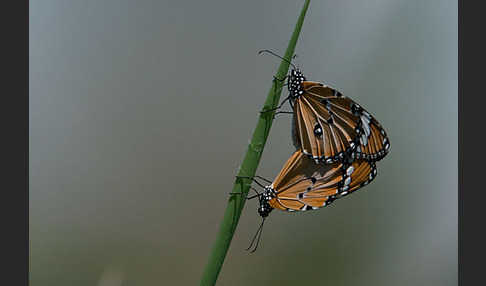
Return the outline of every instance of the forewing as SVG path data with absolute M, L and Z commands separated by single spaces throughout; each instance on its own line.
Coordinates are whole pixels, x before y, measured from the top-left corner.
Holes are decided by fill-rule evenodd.
M 356 148 L 356 143 L 359 139 L 360 131 L 359 126 L 360 118 L 353 114 L 350 107 L 353 103 L 350 99 L 342 97 L 342 95 L 334 89 L 321 85 L 315 85 L 310 88 L 301 96 L 295 100 L 294 117 L 295 138 L 303 153 L 315 160 L 329 164 L 341 161 L 347 155 L 351 155 Z
M 339 189 L 343 186 L 344 171 L 342 163 L 327 164 L 317 164 L 312 160 L 306 156 L 298 149 L 289 159 L 282 169 L 272 185 L 276 195 L 275 198 L 269 201 L 270 205 L 275 208 L 291 211 L 302 211 L 320 208 L 327 205 L 327 200 L 332 196 L 337 194 Z
M 385 157 L 389 151 L 390 147 L 390 142 L 384 129 L 376 119 L 370 114 L 365 110 L 361 108 L 360 117 L 360 123 L 362 132 L 357 142 L 359 145 L 354 153 L 355 158 L 360 158 L 365 159 L 371 161 L 378 161 Z
M 313 158 L 328 163 L 339 161 L 346 155 L 351 155 L 355 158 L 373 161 L 381 160 L 388 152 L 390 148 L 390 143 L 385 131 L 379 122 L 361 106 L 331 87 L 311 82 L 303 95 L 296 100 L 296 106 L 299 105 L 299 109 L 295 113 L 296 121 L 295 128 L 298 135 L 295 139 L 300 139 L 302 151 Z M 316 133 L 316 126 L 322 130 L 322 134 Z M 304 123 L 311 125 L 303 128 Z

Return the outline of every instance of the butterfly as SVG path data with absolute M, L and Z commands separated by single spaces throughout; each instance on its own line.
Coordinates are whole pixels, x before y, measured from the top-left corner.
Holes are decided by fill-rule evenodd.
M 387 154 L 390 148 L 390 142 L 384 129 L 374 117 L 361 106 L 335 89 L 318 82 L 307 81 L 302 72 L 286 59 L 268 50 L 264 50 L 259 53 L 267 52 L 288 62 L 293 68 L 287 78 L 289 96 L 279 105 L 278 109 L 288 100 L 293 110 L 293 128 L 292 132 L 294 145 L 311 158 L 318 162 L 329 164 L 342 161 L 347 158 L 365 159 L 371 161 L 379 161 Z
M 284 165 L 279 173 L 271 184 L 264 187 L 264 192 L 259 195 L 261 199 L 258 211 L 262 217 L 267 217 L 273 208 L 286 211 L 301 211 L 314 210 L 328 205 L 336 199 L 343 197 L 352 192 L 366 185 L 375 178 L 377 171 L 375 163 L 367 160 L 361 159 L 354 160 L 351 164 L 337 162 L 330 164 L 316 164 L 301 151 L 297 149 Z
M 349 163 L 337 162 L 330 164 L 317 164 L 300 150 L 296 150 L 286 162 L 277 176 L 272 182 L 265 179 L 270 185 L 265 186 L 254 180 L 259 185 L 265 190 L 259 194 L 254 188 L 252 188 L 257 194 L 246 199 L 258 198 L 259 202 L 258 213 L 263 219 L 261 224 L 249 248 L 250 249 L 258 234 L 258 241 L 265 218 L 275 209 L 289 212 L 315 210 L 329 205 L 337 199 L 344 197 L 351 193 L 368 184 L 376 177 L 377 171 L 375 163 L 362 159 L 356 159 Z

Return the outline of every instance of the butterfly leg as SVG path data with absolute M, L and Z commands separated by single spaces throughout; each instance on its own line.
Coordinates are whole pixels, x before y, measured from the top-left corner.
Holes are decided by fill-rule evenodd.
M 266 181 L 266 182 L 271 184 L 273 182 L 263 177 L 256 175 L 253 177 L 258 178 L 262 180 Z
M 271 183 L 270 181 L 260 176 L 249 177 L 247 176 L 236 176 L 236 178 L 243 179 L 250 179 L 262 188 L 264 189 L 266 187 L 255 179 L 256 178 L 258 178 L 263 180 L 269 183 Z M 250 186 L 251 189 L 255 191 L 257 195 L 251 197 L 247 197 L 247 199 L 251 199 L 260 196 L 260 194 L 257 190 Z M 229 193 L 230 195 L 234 195 L 238 194 L 240 195 L 243 193 L 239 193 L 240 192 L 236 193 Z
M 282 108 L 283 105 L 288 101 L 290 104 L 290 96 L 289 96 L 283 100 L 278 106 L 274 108 L 261 111 L 260 112 L 260 113 L 264 113 L 271 112 L 275 111 L 281 108 Z
M 259 184 L 259 182 L 254 179 L 257 178 L 262 180 L 266 182 L 271 184 L 273 182 L 263 177 L 256 175 L 252 177 L 246 176 L 237 176 L 239 175 L 235 176 L 236 178 L 249 179 L 253 180 L 255 183 Z
M 249 177 L 243 177 L 237 176 L 237 178 L 243 178 L 250 179 L 262 188 L 264 188 L 266 187 L 259 182 L 253 178 Z
M 250 197 L 245 198 L 248 200 L 249 200 L 254 198 L 262 196 L 261 195 L 261 193 L 258 193 L 258 192 L 255 188 L 251 187 L 250 186 L 251 190 L 252 190 L 257 194 Z
M 278 77 L 274 76 L 273 75 L 273 80 L 276 81 L 284 82 L 288 77 L 288 76 L 283 77 L 285 78 L 279 79 Z
M 293 112 L 289 111 L 278 111 L 280 112 L 276 112 L 274 115 L 274 119 L 275 118 L 277 114 L 293 114 Z
M 279 79 L 278 77 L 274 76 L 273 75 L 273 80 L 274 84 L 273 85 L 274 89 L 274 93 L 278 92 L 277 91 L 277 85 L 276 83 L 277 81 L 284 82 L 288 76 L 283 77 L 285 78 Z M 266 110 L 261 111 L 260 113 L 264 113 L 274 111 L 280 109 L 286 101 L 290 99 L 290 96 L 289 96 L 278 106 L 277 107 L 272 109 Z M 283 84 L 282 87 L 285 86 L 289 85 L 287 84 Z
M 251 187 L 249 188 L 254 191 L 257 194 L 249 197 L 248 198 L 248 194 L 247 194 L 245 199 L 248 200 L 250 200 L 261 196 L 261 193 L 258 193 L 258 192 L 255 188 Z M 239 192 L 235 193 L 231 192 L 230 195 L 241 195 L 243 194 Z

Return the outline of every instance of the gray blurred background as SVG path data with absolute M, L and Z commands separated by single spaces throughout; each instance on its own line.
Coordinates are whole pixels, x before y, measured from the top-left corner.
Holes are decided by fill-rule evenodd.
M 257 55 L 258 50 L 268 48 L 283 54 L 304 1 L 148 1 L 73 1 L 47 0 L 30 2 L 30 276 L 31 285 L 198 285 L 238 168 L 279 62 L 275 57 Z M 255 200 L 247 203 L 219 279 L 219 285 L 410 285 L 457 285 L 457 1 L 380 0 L 372 1 L 312 1 L 296 51 L 298 63 L 309 79 L 329 83 L 370 110 L 386 129 L 391 141 L 391 153 L 378 164 L 378 176 L 372 184 L 325 209 L 298 214 L 273 211 L 265 227 L 260 248 L 254 255 L 244 252 L 260 221 Z M 273 179 L 293 150 L 290 138 L 290 117 L 282 115 L 274 124 L 257 174 Z

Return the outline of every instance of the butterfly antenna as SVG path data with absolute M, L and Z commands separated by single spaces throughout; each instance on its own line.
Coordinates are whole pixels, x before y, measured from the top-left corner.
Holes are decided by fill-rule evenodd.
M 250 253 L 254 253 L 256 250 L 259 244 L 260 238 L 261 238 L 261 234 L 263 229 L 264 221 L 265 223 L 265 218 L 263 218 L 261 223 L 251 242 L 249 247 L 246 249 L 247 251 L 251 249 L 255 241 L 256 241 L 255 247 L 250 252 Z
M 251 251 L 250 252 L 250 253 L 254 253 L 257 249 L 259 245 L 260 240 L 263 230 L 263 223 L 264 225 L 265 218 L 263 218 L 260 230 L 256 243 L 255 248 Z
M 285 61 L 291 65 L 294 69 L 297 69 L 295 65 L 292 62 L 285 58 L 269 50 L 268 50 L 264 49 L 266 50 L 262 50 L 258 52 L 259 53 L 257 54 L 268 53 L 277 57 Z

